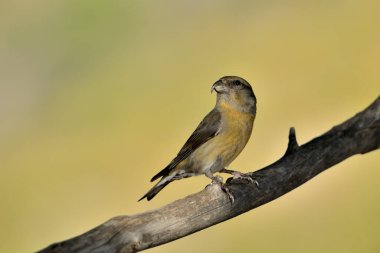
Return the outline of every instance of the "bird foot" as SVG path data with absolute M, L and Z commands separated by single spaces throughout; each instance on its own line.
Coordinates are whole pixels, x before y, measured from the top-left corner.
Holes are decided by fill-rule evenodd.
M 231 191 L 226 185 L 222 183 L 221 185 L 220 183 L 220 187 L 222 191 L 226 194 L 229 199 L 231 203 L 232 204 L 233 204 L 235 199 Z
M 213 185 L 217 185 L 227 196 L 231 202 L 233 204 L 235 199 L 232 193 L 228 187 L 223 183 L 223 178 L 219 176 L 214 176 L 213 175 L 211 184 L 207 185 L 206 188 L 209 186 Z
M 226 173 L 233 175 L 233 179 L 241 179 L 247 181 L 249 183 L 255 183 L 257 187 L 259 187 L 259 183 L 256 179 L 249 175 L 244 173 L 242 173 L 238 171 L 224 169 L 220 171 Z
M 205 186 L 207 187 L 204 188 L 207 188 L 214 185 L 218 185 L 223 184 L 223 178 L 219 176 L 211 176 L 213 177 L 208 177 L 212 179 L 211 183 Z
M 220 176 L 214 176 L 213 175 L 211 184 L 223 184 L 223 178 Z
M 245 180 L 249 183 L 255 183 L 258 188 L 259 186 L 259 182 L 254 178 L 249 175 L 242 173 L 238 172 L 235 174 L 233 174 L 233 179 L 240 179 Z

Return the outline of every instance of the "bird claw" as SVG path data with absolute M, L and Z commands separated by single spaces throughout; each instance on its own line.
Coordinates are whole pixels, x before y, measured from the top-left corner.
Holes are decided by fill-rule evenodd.
M 222 191 L 225 192 L 225 193 L 229 199 L 231 203 L 232 204 L 233 204 L 235 199 L 231 191 L 225 184 L 221 184 L 220 186 Z
M 223 172 L 231 174 L 233 179 L 244 180 L 248 182 L 249 184 L 251 183 L 255 183 L 258 188 L 260 185 L 258 181 L 253 177 L 247 174 L 232 170 L 226 170 L 226 169 L 221 172 Z
M 219 186 L 219 187 L 227 196 L 231 202 L 231 204 L 234 203 L 235 198 L 234 197 L 231 191 L 223 182 L 223 178 L 219 176 L 213 176 L 212 178 L 212 182 L 205 187 L 208 188 L 210 186 L 215 185 Z
M 240 179 L 248 181 L 249 183 L 253 183 L 254 182 L 253 178 L 246 174 L 241 173 L 237 173 L 233 175 L 233 179 Z
M 248 181 L 248 183 L 255 183 L 257 187 L 259 187 L 259 183 L 256 179 L 251 176 L 250 175 L 235 171 L 234 171 L 233 175 L 233 179 L 239 179 Z

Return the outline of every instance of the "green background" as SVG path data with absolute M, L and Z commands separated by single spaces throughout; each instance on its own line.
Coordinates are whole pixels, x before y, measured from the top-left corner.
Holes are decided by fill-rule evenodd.
M 326 1 L 197 1 L 169 1 L 75 0 L 61 1 L 41 0 L 0 2 L 0 252 L 33 252 L 55 242 L 80 234 L 114 216 L 147 211 L 203 189 L 210 181 L 203 176 L 176 182 L 170 185 L 151 202 L 136 202 L 151 186 L 149 179 L 170 161 L 202 118 L 214 106 L 215 96 L 209 92 L 213 82 L 225 75 L 240 75 L 251 83 L 258 98 L 258 112 L 251 141 L 230 168 L 245 171 L 257 170 L 279 158 L 286 151 L 288 128 L 295 125 L 301 145 L 363 109 L 380 94 L 380 1 Z M 155 252 L 378 252 L 380 245 L 380 156 L 379 151 L 352 157 L 281 198 L 241 216 L 174 242 L 149 250 Z

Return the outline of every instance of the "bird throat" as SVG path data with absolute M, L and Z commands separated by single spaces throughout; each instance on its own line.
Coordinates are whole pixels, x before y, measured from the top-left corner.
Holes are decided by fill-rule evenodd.
M 256 102 L 254 101 L 249 101 L 246 99 L 238 97 L 228 96 L 219 96 L 217 100 L 216 107 L 222 110 L 230 111 L 232 113 L 235 111 L 237 113 L 249 114 L 253 116 L 255 116 L 256 112 Z

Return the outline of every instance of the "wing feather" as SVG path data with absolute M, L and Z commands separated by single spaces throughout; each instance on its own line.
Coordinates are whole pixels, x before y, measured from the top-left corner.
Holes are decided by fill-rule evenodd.
M 218 135 L 220 129 L 221 123 L 221 115 L 219 111 L 215 108 L 210 112 L 206 116 L 201 122 L 193 133 L 186 142 L 177 155 L 167 167 L 166 167 L 152 178 L 151 181 L 155 180 L 170 173 L 170 171 L 176 167 L 177 165 L 188 157 L 198 148 L 209 140 Z

